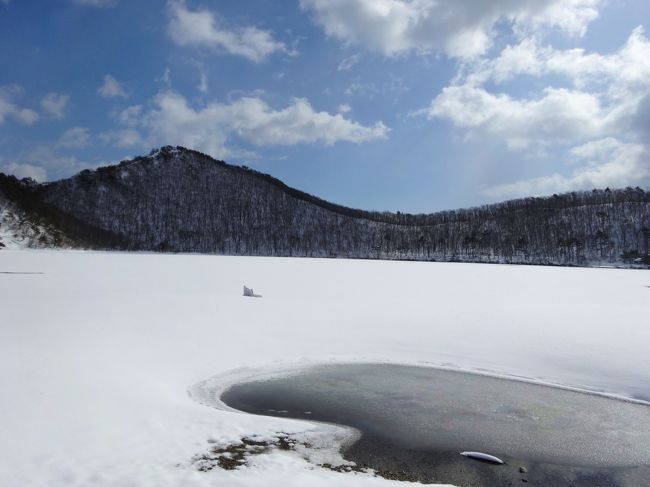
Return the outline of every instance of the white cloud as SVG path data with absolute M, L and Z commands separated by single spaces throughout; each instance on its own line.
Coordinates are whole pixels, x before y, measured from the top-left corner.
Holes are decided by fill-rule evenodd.
M 598 98 L 592 94 L 564 89 L 547 88 L 539 98 L 527 99 L 515 99 L 506 94 L 493 94 L 480 87 L 465 84 L 443 88 L 442 92 L 423 113 L 429 118 L 443 118 L 449 120 L 457 127 L 478 130 L 484 134 L 504 140 L 510 149 L 524 149 L 535 143 L 545 145 L 563 143 L 570 143 L 575 140 L 598 136 L 610 129 L 615 121 L 615 114 L 603 108 Z
M 60 137 L 57 145 L 61 147 L 72 148 L 80 148 L 87 147 L 91 142 L 91 135 L 89 129 L 85 127 L 73 127 L 64 132 Z
M 97 91 L 102 97 L 109 98 L 113 98 L 118 97 L 127 98 L 128 94 L 122 85 L 112 76 L 108 74 L 104 76 L 104 80 L 103 84 L 99 87 Z
M 537 77 L 552 75 L 564 76 L 576 88 L 587 88 L 598 85 L 608 88 L 615 85 L 608 94 L 612 96 L 627 95 L 623 90 L 646 88 L 650 77 L 650 42 L 645 35 L 644 28 L 640 26 L 633 30 L 625 44 L 617 51 L 610 54 L 588 53 L 582 48 L 559 50 L 549 46 L 542 47 L 536 38 L 527 38 L 513 46 L 509 45 L 494 59 L 481 61 L 472 67 L 472 73 L 467 80 L 473 84 L 482 84 L 489 80 L 501 83 L 521 75 L 529 75 Z
M 41 106 L 45 113 L 55 119 L 60 119 L 64 118 L 66 109 L 70 98 L 70 95 L 51 92 L 46 95 L 41 101 Z
M 644 145 L 635 143 L 627 144 L 618 142 L 613 145 L 611 140 L 603 145 L 607 146 L 603 152 L 593 153 L 595 146 L 586 149 L 586 152 L 592 153 L 594 159 L 575 170 L 568 177 L 555 173 L 551 175 L 499 185 L 484 189 L 484 194 L 494 198 L 501 199 L 524 196 L 542 195 L 568 191 L 610 187 L 617 188 L 650 183 L 650 155 Z M 574 148 L 574 152 L 580 153 L 584 147 Z
M 139 131 L 132 129 L 124 129 L 120 130 L 116 130 L 104 133 L 100 135 L 101 138 L 104 142 L 112 144 L 120 148 L 128 148 L 145 145 Z
M 20 179 L 25 178 L 31 178 L 39 182 L 47 181 L 47 172 L 43 167 L 29 164 L 20 164 L 16 162 L 11 162 L 0 167 L 0 172 L 13 175 Z
M 433 51 L 443 51 L 449 56 L 467 58 L 484 54 L 491 45 L 496 25 L 501 22 L 507 22 L 514 31 L 521 35 L 550 27 L 559 29 L 572 35 L 583 35 L 588 24 L 598 16 L 598 8 L 604 0 L 492 0 L 488 1 L 466 0 L 299 0 L 302 8 L 312 13 L 314 20 L 323 27 L 327 35 L 349 44 L 360 44 L 389 56 L 410 51 L 425 53 Z
M 116 138 L 115 142 L 117 146 L 122 148 L 131 147 L 142 144 L 142 139 L 138 131 L 130 129 L 125 130 L 121 130 L 114 133 Z
M 213 48 L 222 50 L 230 54 L 241 56 L 255 62 L 261 62 L 274 53 L 281 53 L 294 54 L 282 42 L 275 40 L 271 32 L 252 26 L 226 27 L 211 10 L 202 10 L 190 11 L 183 0 L 174 0 L 169 2 L 170 21 L 168 32 L 174 42 L 182 46 L 193 46 Z
M 381 122 L 366 126 L 345 118 L 341 115 L 315 111 L 307 100 L 295 97 L 284 109 L 275 110 L 259 97 L 249 96 L 238 99 L 227 104 L 212 102 L 197 108 L 192 107 L 184 97 L 174 92 L 164 92 L 156 96 L 151 109 L 137 115 L 139 126 L 147 132 L 146 142 L 150 145 L 167 144 L 178 144 L 202 150 L 218 157 L 231 156 L 239 152 L 228 145 L 232 138 L 237 138 L 257 146 L 309 144 L 315 143 L 330 145 L 341 142 L 361 143 L 386 137 L 390 130 Z M 133 121 L 131 116 L 124 118 Z
M 650 184 L 650 144 L 647 138 L 650 128 L 650 44 L 642 27 L 635 29 L 621 48 L 609 54 L 589 53 L 582 49 L 563 50 L 541 45 L 535 38 L 527 38 L 512 46 L 507 46 L 495 59 L 483 59 L 464 63 L 456 79 L 439 94 L 428 107 L 414 113 L 448 121 L 472 138 L 503 142 L 508 149 L 524 156 L 541 151 L 552 155 L 555 163 L 559 157 L 566 162 L 565 171 L 558 171 L 556 164 L 552 174 L 492 187 L 484 191 L 492 197 L 505 197 L 594 187 Z M 534 77 L 540 83 L 556 84 L 537 91 L 518 96 L 507 93 L 508 82 L 516 83 L 521 76 Z
M 58 144 L 42 144 L 34 147 L 14 159 L 20 166 L 30 166 L 38 168 L 42 168 L 46 172 L 48 177 L 56 177 L 65 176 L 74 173 L 91 166 L 87 163 L 80 161 L 75 156 L 63 155 L 57 152 Z
M 60 143 L 66 139 L 63 135 L 59 140 L 53 143 L 36 145 L 32 145 L 25 151 L 13 157 L 10 163 L 2 165 L 2 161 L 0 157 L 0 171 L 7 172 L 14 174 L 18 177 L 30 177 L 38 181 L 45 181 L 49 178 L 67 177 L 71 174 L 90 167 L 96 166 L 98 163 L 91 164 L 81 161 L 74 156 L 66 155 L 62 155 L 59 150 L 66 147 Z M 74 131 L 81 132 L 77 130 L 76 126 Z
M 28 108 L 21 107 L 16 104 L 14 100 L 22 95 L 23 89 L 17 85 L 7 85 L 3 86 L 0 86 L 0 124 L 9 118 L 11 118 L 20 123 L 26 125 L 31 125 L 39 119 L 39 115 L 35 111 Z
M 432 102 L 429 108 L 417 112 L 432 118 L 447 119 L 457 126 L 502 138 L 511 147 L 527 147 L 530 143 L 551 144 L 601 138 L 619 134 L 624 131 L 631 135 L 638 133 L 643 115 L 642 104 L 650 94 L 650 43 L 641 27 L 632 32 L 624 47 L 611 54 L 586 53 L 583 49 L 557 50 L 551 47 L 541 48 L 534 39 L 526 39 L 515 46 L 507 46 L 498 57 L 466 65 L 469 73 L 444 89 Z M 541 79 L 548 75 L 563 75 L 570 88 L 547 87 L 539 93 L 517 98 L 504 93 L 492 93 L 484 86 L 490 80 L 498 84 L 522 75 L 534 76 Z
M 87 6 L 101 8 L 107 8 L 115 6 L 118 0 L 73 0 L 75 4 L 83 6 Z
M 579 160 L 596 161 L 602 162 L 613 154 L 621 149 L 626 145 L 611 136 L 606 138 L 592 141 L 572 148 L 570 153 Z
M 126 126 L 133 127 L 139 122 L 143 109 L 143 105 L 135 105 L 128 107 L 117 114 L 116 118 L 121 124 Z
M 114 112 L 112 115 L 118 123 L 125 128 L 105 132 L 100 134 L 100 138 L 103 142 L 111 144 L 121 148 L 128 148 L 140 146 L 144 148 L 146 144 L 137 127 L 142 124 L 142 117 L 144 110 L 143 105 L 132 105 L 118 112 Z
M 350 105 L 346 103 L 342 103 L 344 104 L 340 104 L 338 108 L 338 112 L 342 114 L 346 114 L 350 112 L 351 112 L 352 109 Z

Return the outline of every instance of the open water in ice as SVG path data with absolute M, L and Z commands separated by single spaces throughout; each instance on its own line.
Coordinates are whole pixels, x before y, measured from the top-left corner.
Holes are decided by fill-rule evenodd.
M 339 364 L 313 367 L 293 376 L 234 385 L 220 397 L 229 406 L 249 413 L 315 420 L 351 426 L 362 432 L 362 438 L 344 452 L 346 459 L 395 475 L 399 478 L 431 482 L 452 483 L 459 486 L 537 485 L 541 486 L 604 487 L 650 486 L 650 406 L 591 394 L 541 385 L 456 371 L 387 364 Z M 505 460 L 506 465 L 493 465 L 462 457 L 460 451 L 478 451 L 495 455 Z

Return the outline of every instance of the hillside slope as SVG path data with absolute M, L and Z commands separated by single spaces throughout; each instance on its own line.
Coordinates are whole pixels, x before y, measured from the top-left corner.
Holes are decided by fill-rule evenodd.
M 26 212 L 13 202 L 5 197 L 0 192 L 0 249 L 9 249 L 13 250 L 31 248 L 71 248 L 77 246 L 75 242 L 59 229 L 46 223 Z
M 539 198 L 529 198 L 476 208 L 423 215 L 382 213 L 357 210 L 330 203 L 287 186 L 270 176 L 215 160 L 204 154 L 179 147 L 165 147 L 148 155 L 92 171 L 87 170 L 69 179 L 41 185 L 23 185 L 23 196 L 35 214 L 46 215 L 48 221 L 93 248 L 211 253 L 239 255 L 334 257 L 575 265 L 640 264 L 647 260 L 650 237 L 650 193 L 640 189 L 598 190 Z

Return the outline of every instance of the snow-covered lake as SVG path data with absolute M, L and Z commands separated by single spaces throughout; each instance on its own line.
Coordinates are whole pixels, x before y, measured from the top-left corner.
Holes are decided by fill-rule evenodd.
M 296 452 L 276 451 L 255 457 L 247 467 L 231 471 L 217 469 L 201 473 L 193 460 L 213 446 L 236 441 L 245 436 L 271 437 L 279 432 L 319 435 L 325 445 L 334 429 L 303 421 L 255 416 L 207 407 L 188 394 L 189 389 L 214 375 L 222 383 L 322 362 L 391 362 L 479 370 L 644 399 L 650 398 L 650 371 L 647 352 L 650 339 L 650 271 L 453 264 L 47 251 L 0 251 L 0 413 L 4 423 L 0 443 L 0 486 L 180 486 L 321 485 L 364 486 L 403 485 L 365 474 L 336 472 L 319 468 Z M 260 300 L 241 297 L 244 283 L 263 296 Z M 43 272 L 39 274 L 11 274 L 7 272 Z

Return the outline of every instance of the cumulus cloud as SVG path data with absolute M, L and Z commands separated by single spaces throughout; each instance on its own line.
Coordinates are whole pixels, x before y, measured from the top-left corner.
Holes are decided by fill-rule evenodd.
M 638 129 L 644 112 L 642 103 L 650 93 L 650 41 L 646 38 L 642 28 L 636 28 L 623 47 L 612 54 L 587 53 L 582 49 L 557 50 L 551 47 L 540 48 L 535 39 L 527 39 L 514 46 L 508 46 L 494 59 L 481 61 L 470 67 L 467 75 L 445 89 L 434 99 L 429 107 L 418 112 L 432 118 L 445 118 L 458 127 L 477 130 L 490 135 L 503 138 L 510 147 L 528 147 L 530 143 L 551 144 L 591 138 L 603 138 L 624 130 L 634 132 Z M 499 84 L 523 74 L 542 78 L 549 75 L 563 75 L 570 88 L 549 87 L 532 96 L 515 98 L 503 92 L 490 92 L 485 86 L 489 80 Z
M 647 88 L 650 75 L 650 44 L 643 27 L 640 26 L 633 30 L 625 44 L 618 50 L 610 54 L 589 53 L 581 48 L 559 50 L 549 46 L 541 46 L 537 38 L 527 38 L 515 45 L 509 45 L 496 58 L 479 62 L 472 68 L 472 72 L 467 81 L 473 84 L 480 84 L 490 80 L 500 84 L 521 75 L 529 75 L 537 77 L 552 75 L 562 76 L 576 88 L 587 89 L 600 86 L 613 89 L 607 94 L 614 96 L 627 96 L 630 90 L 643 89 Z
M 58 143 L 38 145 L 31 147 L 26 151 L 13 158 L 13 163 L 15 163 L 17 168 L 24 168 L 25 177 L 33 177 L 37 180 L 42 181 L 52 178 L 63 177 L 93 166 L 78 159 L 74 156 L 61 154 Z M 29 168 L 34 168 L 31 176 L 26 172 Z
M 60 137 L 57 145 L 61 147 L 70 148 L 80 148 L 87 147 L 91 142 L 91 135 L 89 129 L 85 127 L 74 127 L 65 131 Z
M 261 62 L 273 54 L 278 53 L 292 54 L 285 44 L 275 39 L 271 32 L 252 26 L 228 26 L 210 10 L 189 10 L 183 0 L 173 0 L 168 3 L 170 18 L 168 30 L 169 35 L 176 44 L 183 46 L 192 46 L 212 48 L 224 51 L 230 54 L 241 56 L 254 62 Z
M 105 98 L 117 98 L 115 97 L 127 98 L 128 94 L 120 82 L 118 82 L 112 75 L 106 74 L 104 78 L 103 84 L 99 87 L 97 91 L 99 95 Z
M 16 104 L 15 99 L 20 97 L 22 95 L 23 91 L 22 87 L 15 85 L 7 85 L 3 86 L 0 86 L 0 125 L 9 118 L 10 118 L 24 125 L 31 125 L 39 119 L 39 115 L 32 109 L 21 107 Z
M 602 160 L 626 146 L 622 142 L 615 138 L 611 137 L 606 138 L 592 141 L 572 148 L 570 153 L 579 160 L 590 160 L 604 162 Z
M 575 140 L 597 136 L 611 128 L 616 119 L 613 109 L 608 110 L 602 107 L 597 96 L 587 93 L 565 89 L 546 88 L 540 97 L 529 99 L 517 99 L 503 93 L 494 94 L 481 87 L 465 84 L 443 88 L 442 92 L 424 112 L 430 118 L 445 118 L 458 127 L 479 130 L 484 134 L 504 140 L 510 149 L 526 149 L 533 143 L 548 145 L 562 143 L 570 143 Z
M 202 150 L 218 157 L 232 156 L 238 152 L 228 143 L 234 138 L 259 146 L 310 144 L 332 145 L 339 142 L 362 143 L 386 137 L 389 130 L 381 121 L 369 126 L 347 119 L 343 115 L 316 111 L 306 99 L 296 97 L 284 108 L 275 110 L 259 97 L 246 96 L 226 104 L 215 102 L 205 104 L 197 108 L 190 106 L 186 98 L 177 93 L 169 91 L 158 94 L 153 101 L 151 108 L 145 111 L 135 105 L 118 116 L 132 127 L 142 129 L 148 134 L 145 140 L 149 145 L 166 144 L 178 144 Z
M 556 173 L 546 176 L 517 181 L 512 183 L 498 185 L 484 189 L 485 194 L 494 198 L 502 199 L 528 195 L 545 195 L 558 192 L 565 192 L 575 190 L 586 190 L 596 188 L 636 186 L 640 184 L 647 184 L 650 180 L 650 155 L 647 148 L 643 144 L 633 143 L 625 144 L 617 141 L 614 145 L 609 140 L 597 153 L 591 154 L 587 164 L 576 169 L 570 175 L 566 176 Z M 582 148 L 578 147 L 573 150 L 579 154 Z M 595 147 L 590 147 L 587 152 L 593 151 Z
M 142 119 L 144 111 L 144 106 L 139 104 L 130 106 L 120 111 L 113 112 L 112 116 L 122 128 L 107 131 L 99 134 L 99 138 L 105 143 L 111 144 L 120 148 L 147 147 L 138 127 L 142 124 Z
M 103 133 L 99 137 L 106 143 L 112 144 L 120 148 L 127 148 L 143 146 L 144 142 L 141 135 L 138 130 L 132 129 L 123 129 L 119 130 L 115 130 Z
M 559 29 L 572 35 L 583 35 L 589 23 L 598 16 L 598 8 L 604 0 L 495 0 L 487 1 L 465 0 L 300 0 L 301 7 L 311 13 L 316 23 L 320 25 L 329 36 L 349 44 L 359 44 L 389 56 L 411 51 L 423 53 L 441 51 L 452 57 L 468 58 L 484 54 L 492 44 L 495 27 L 498 23 L 508 23 L 514 31 L 520 35 L 550 27 Z
M 116 119 L 123 125 L 130 127 L 134 127 L 139 121 L 144 108 L 142 105 L 133 105 L 115 114 Z
M 485 189 L 490 196 L 514 196 L 597 186 L 641 185 L 650 183 L 650 164 L 647 135 L 650 125 L 650 42 L 641 26 L 634 30 L 621 48 L 609 54 L 590 53 L 582 49 L 560 49 L 541 45 L 537 38 L 531 37 L 506 47 L 494 59 L 480 59 L 465 63 L 455 80 L 441 91 L 428 107 L 415 113 L 429 118 L 447 120 L 473 138 L 486 137 L 493 141 L 502 141 L 508 149 L 524 155 L 541 150 L 563 158 L 574 166 L 570 175 L 554 174 Z M 551 86 L 516 97 L 506 91 L 508 84 L 523 76 L 533 77 Z
M 52 92 L 45 95 L 41 101 L 41 106 L 44 112 L 51 117 L 56 119 L 60 119 L 64 118 L 67 106 L 70 99 L 70 95 Z
M 97 165 L 81 161 L 72 155 L 65 153 L 71 149 L 78 149 L 89 145 L 93 139 L 88 129 L 84 127 L 74 127 L 64 132 L 57 140 L 49 143 L 30 145 L 24 150 L 15 155 L 4 164 L 0 156 L 0 171 L 16 175 L 21 178 L 30 177 L 40 182 L 53 178 L 66 177 L 81 170 Z
M 125 130 L 121 130 L 114 132 L 115 140 L 117 146 L 122 148 L 131 147 L 138 145 L 142 143 L 142 139 L 139 132 L 136 130 L 129 129 Z
M 15 162 L 10 162 L 10 163 L 0 166 L 0 172 L 13 175 L 20 179 L 25 178 L 31 178 L 39 182 L 47 181 L 47 172 L 43 167 L 29 164 L 22 164 Z

